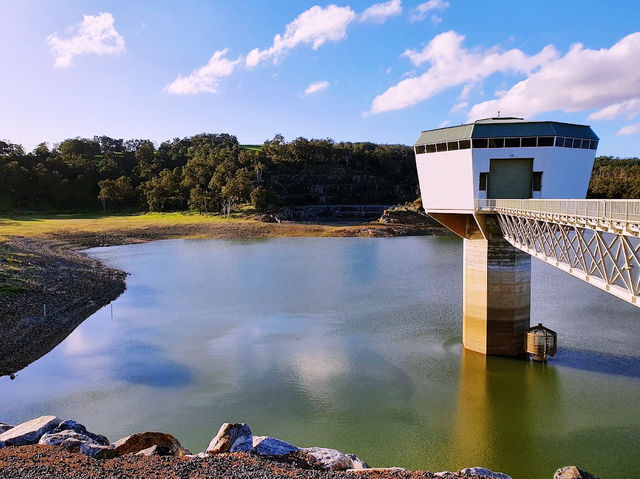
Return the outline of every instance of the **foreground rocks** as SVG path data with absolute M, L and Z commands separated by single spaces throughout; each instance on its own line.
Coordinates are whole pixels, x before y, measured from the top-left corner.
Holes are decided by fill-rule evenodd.
M 224 423 L 212 439 L 206 451 L 193 455 L 172 435 L 160 432 L 145 432 L 129 435 L 111 444 L 105 436 L 88 431 L 85 426 L 71 420 L 64 421 L 54 416 L 43 416 L 15 426 L 0 423 L 5 430 L 0 435 L 0 477 L 9 479 L 27 477 L 52 477 L 69 478 L 102 477 L 108 478 L 171 477 L 243 478 L 247 477 L 288 478 L 332 478 L 413 479 L 421 478 L 460 479 L 512 479 L 508 475 L 479 467 L 469 468 L 454 472 L 446 471 L 435 473 L 423 471 L 407 471 L 401 468 L 372 468 L 358 456 L 329 448 L 311 447 L 302 448 L 270 436 L 254 436 L 249 425 L 242 423 Z M 558 469 L 553 479 L 600 479 L 574 466 Z

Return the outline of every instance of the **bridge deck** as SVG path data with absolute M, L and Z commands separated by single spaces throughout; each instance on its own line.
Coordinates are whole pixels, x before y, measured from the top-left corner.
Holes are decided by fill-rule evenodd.
M 624 300 L 640 307 L 640 200 L 585 200 L 563 199 L 552 200 L 524 199 L 489 199 L 476 201 L 476 212 L 482 214 L 492 214 L 496 216 L 505 239 L 517 248 Z

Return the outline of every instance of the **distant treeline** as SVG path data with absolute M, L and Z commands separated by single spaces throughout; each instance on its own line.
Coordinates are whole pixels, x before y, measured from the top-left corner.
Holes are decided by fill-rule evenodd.
M 418 196 L 417 179 L 412 148 L 404 145 L 381 145 L 370 143 L 336 143 L 329 139 L 296 139 L 287 143 L 280 134 L 261 145 L 240 146 L 234 136 L 226 134 L 200 134 L 193 137 L 164 141 L 157 149 L 150 140 L 126 140 L 97 136 L 92 139 L 78 138 L 68 139 L 50 148 L 43 142 L 28 154 L 21 146 L 0 140 L 0 210 L 83 210 L 99 208 L 110 210 L 125 208 L 158 211 L 191 209 L 203 212 L 230 211 L 235 205 L 251 203 L 257 211 L 309 204 L 393 204 L 413 200 Z
M 356 143 L 336 143 L 329 139 L 296 139 L 287 143 L 280 134 L 261 145 L 240 145 L 234 136 L 226 134 L 201 134 L 192 137 L 165 141 L 156 148 L 150 140 L 123 140 L 101 136 L 90 139 L 78 138 L 68 139 L 50 148 L 44 142 L 27 154 L 21 146 L 0 140 L 0 209 L 7 211 L 36 210 L 87 210 L 101 208 L 106 210 L 127 209 L 158 211 L 193 209 L 202 212 L 230 212 L 235 205 L 251 203 L 258 212 L 291 206 L 323 204 L 371 204 L 390 205 L 414 200 L 419 195 L 413 148 L 403 145 L 383 145 L 366 142 Z M 595 164 L 588 194 L 589 198 L 640 198 L 640 160 L 598 157 Z

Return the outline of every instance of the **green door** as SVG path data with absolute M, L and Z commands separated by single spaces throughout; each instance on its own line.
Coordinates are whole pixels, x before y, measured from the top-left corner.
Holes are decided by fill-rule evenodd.
M 506 198 L 515 199 L 532 198 L 532 179 L 533 159 L 490 159 L 490 166 L 487 196 L 488 198 L 497 199 Z

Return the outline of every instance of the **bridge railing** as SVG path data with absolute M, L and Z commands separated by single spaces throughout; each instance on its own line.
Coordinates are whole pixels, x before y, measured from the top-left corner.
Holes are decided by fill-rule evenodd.
M 476 199 L 476 210 L 480 212 L 516 211 L 546 215 L 572 216 L 596 220 L 622 221 L 629 222 L 640 222 L 640 200 L 608 200 L 592 199 L 588 200 L 564 199 Z

